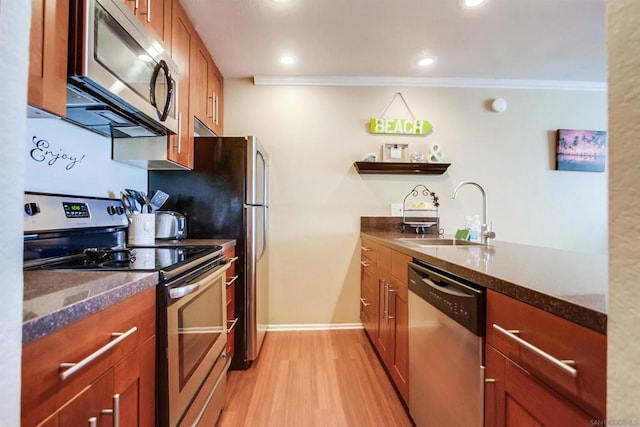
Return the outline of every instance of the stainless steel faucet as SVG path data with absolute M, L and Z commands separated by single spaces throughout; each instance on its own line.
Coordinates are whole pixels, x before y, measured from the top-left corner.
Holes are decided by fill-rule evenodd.
M 464 181 L 458 184 L 454 190 L 452 198 L 455 199 L 458 191 L 460 188 L 466 185 L 470 185 L 474 186 L 479 189 L 482 195 L 483 201 L 483 209 L 481 231 L 481 242 L 487 244 L 489 239 L 495 238 L 495 233 L 488 228 L 487 223 L 487 197 L 485 191 L 481 185 L 475 182 L 469 181 Z

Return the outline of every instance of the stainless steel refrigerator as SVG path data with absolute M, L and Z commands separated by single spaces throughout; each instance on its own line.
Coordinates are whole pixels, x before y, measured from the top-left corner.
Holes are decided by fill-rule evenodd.
M 268 209 L 268 155 L 255 137 L 195 137 L 194 150 L 194 169 L 190 171 L 149 171 L 149 191 L 161 190 L 171 195 L 161 210 L 171 210 L 183 213 L 187 218 L 187 238 L 228 238 L 237 240 L 236 254 L 239 258 L 236 265 L 237 283 L 244 285 L 236 287 L 236 314 L 238 318 L 235 337 L 235 352 L 232 364 L 232 369 L 245 369 L 257 358 L 265 336 L 268 319 L 268 241 L 267 237 Z

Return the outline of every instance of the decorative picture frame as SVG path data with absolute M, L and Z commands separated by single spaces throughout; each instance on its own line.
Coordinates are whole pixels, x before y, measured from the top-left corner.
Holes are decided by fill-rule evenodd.
M 606 163 L 607 141 L 607 131 L 558 129 L 556 133 L 556 170 L 571 171 L 604 172 Z
M 382 162 L 409 162 L 408 144 L 402 144 L 388 143 L 383 145 Z

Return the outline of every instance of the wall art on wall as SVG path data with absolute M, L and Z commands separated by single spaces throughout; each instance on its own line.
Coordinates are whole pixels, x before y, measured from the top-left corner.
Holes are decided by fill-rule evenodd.
M 383 144 L 383 153 L 382 157 L 384 162 L 409 162 L 408 144 Z
M 575 171 L 602 172 L 605 170 L 607 146 L 607 131 L 558 129 L 556 135 L 556 170 Z

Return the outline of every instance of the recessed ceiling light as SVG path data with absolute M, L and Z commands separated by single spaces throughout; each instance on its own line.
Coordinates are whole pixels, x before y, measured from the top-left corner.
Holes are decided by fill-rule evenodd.
M 461 3 L 463 7 L 470 8 L 477 7 L 482 5 L 488 1 L 486 0 L 461 0 Z
M 279 58 L 280 63 L 281 63 L 285 65 L 291 65 L 295 63 L 296 61 L 295 57 L 294 57 L 290 55 L 284 55 Z
M 280 4 L 289 3 L 293 1 L 294 0 L 270 0 L 274 3 Z
M 418 59 L 416 62 L 416 64 L 422 67 L 426 67 L 432 65 L 436 62 L 436 58 L 434 57 L 425 57 Z

